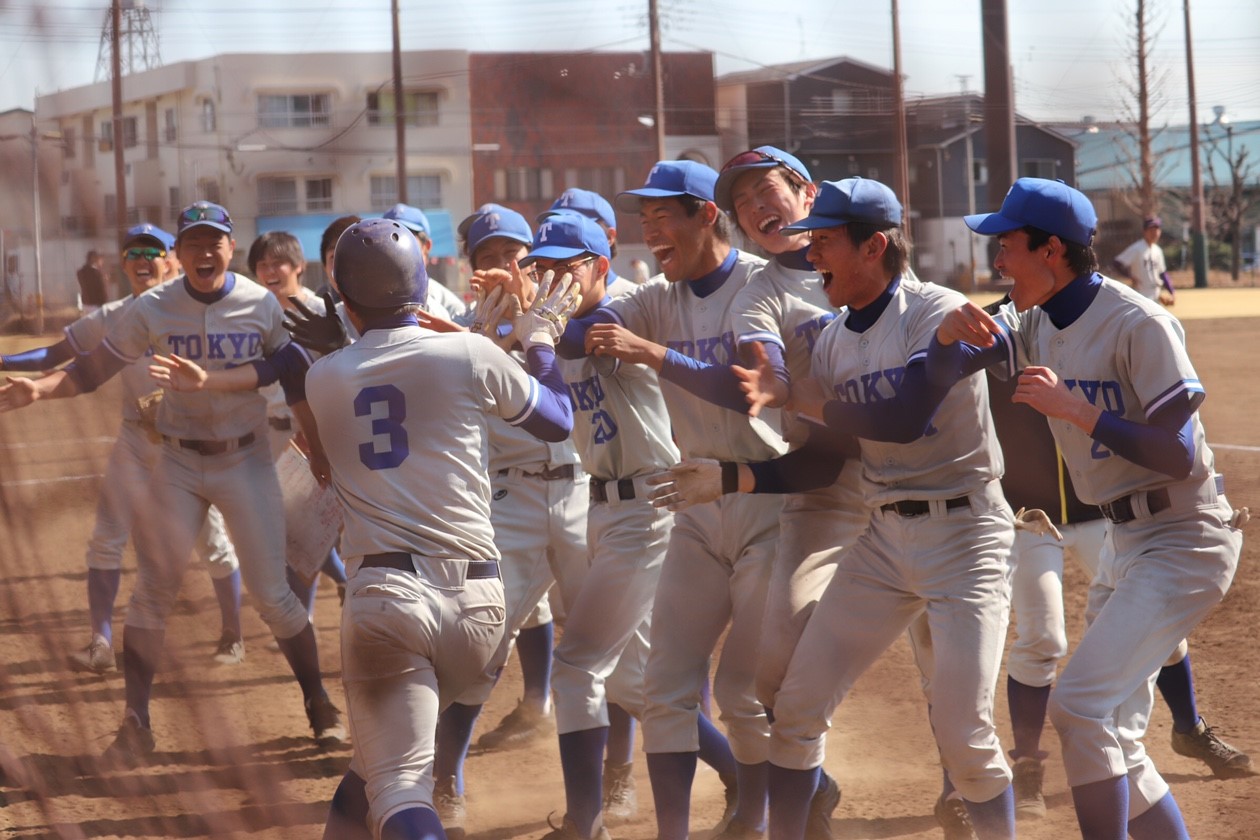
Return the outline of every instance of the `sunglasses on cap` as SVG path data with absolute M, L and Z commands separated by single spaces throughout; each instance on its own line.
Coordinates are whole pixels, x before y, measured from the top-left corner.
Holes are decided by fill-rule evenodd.
M 729 160 L 722 168 L 723 173 L 731 169 L 761 163 L 773 162 L 786 168 L 791 174 L 799 179 L 800 175 L 792 165 L 778 157 L 759 150 L 751 150 L 739 154 Z
M 197 222 L 210 222 L 232 226 L 232 220 L 226 210 L 217 206 L 209 206 L 193 205 L 183 211 L 178 219 L 181 226 Z
M 128 260 L 154 260 L 167 256 L 167 251 L 159 248 L 147 247 L 142 248 L 129 248 L 124 251 L 124 258 Z

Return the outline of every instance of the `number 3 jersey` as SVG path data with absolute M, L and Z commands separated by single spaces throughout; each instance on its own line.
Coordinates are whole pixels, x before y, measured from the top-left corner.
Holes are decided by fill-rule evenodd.
M 488 476 L 487 429 L 493 414 L 516 426 L 536 409 L 540 385 L 518 363 L 483 336 L 466 333 L 440 334 L 415 326 L 370 330 L 358 341 L 317 361 L 307 374 L 306 392 L 332 472 L 332 480 L 344 512 L 343 554 L 352 566 L 365 554 L 399 551 L 446 559 L 499 560 L 490 519 L 490 485 Z

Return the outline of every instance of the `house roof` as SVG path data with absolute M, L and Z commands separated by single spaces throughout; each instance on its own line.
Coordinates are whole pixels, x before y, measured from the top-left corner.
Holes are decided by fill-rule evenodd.
M 936 148 L 951 145 L 965 138 L 968 133 L 975 134 L 983 131 L 984 97 L 978 93 L 922 97 L 907 101 L 907 110 L 918 117 L 913 122 L 915 129 L 914 145 L 919 148 Z M 1065 133 L 1052 126 L 1028 118 L 1016 112 L 1015 125 L 1032 126 L 1072 144 L 1077 143 L 1071 134 Z M 968 112 L 972 115 L 969 130 L 963 119 Z M 939 111 L 940 117 L 933 120 L 930 115 L 931 110 Z
M 762 82 L 778 82 L 811 75 L 841 64 L 847 64 L 892 77 L 891 70 L 848 57 L 841 56 L 824 59 L 813 59 L 770 65 L 752 70 L 729 73 L 718 77 L 716 81 L 719 86 L 757 83 Z

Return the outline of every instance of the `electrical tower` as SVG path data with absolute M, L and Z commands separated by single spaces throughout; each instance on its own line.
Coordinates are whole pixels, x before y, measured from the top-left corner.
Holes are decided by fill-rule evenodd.
M 118 39 L 114 39 L 111 10 L 107 8 L 101 34 L 95 78 L 97 82 L 109 79 L 110 75 L 112 43 L 118 43 L 122 75 L 158 67 L 161 63 L 159 42 L 152 15 L 144 0 L 117 0 L 120 4 L 121 13 Z

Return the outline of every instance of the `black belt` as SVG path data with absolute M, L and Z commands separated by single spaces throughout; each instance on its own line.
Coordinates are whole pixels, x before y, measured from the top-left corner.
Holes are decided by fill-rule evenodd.
M 932 503 L 926 500 L 904 500 L 882 504 L 880 508 L 881 511 L 895 512 L 902 516 L 910 517 L 924 515 L 930 513 Z M 944 500 L 945 509 L 955 509 L 969 506 L 969 496 L 962 496 Z
M 164 436 L 164 440 L 176 444 L 181 448 L 192 451 L 204 456 L 224 454 L 228 452 L 243 448 L 253 443 L 257 437 L 251 432 L 237 439 L 224 441 L 184 439 L 173 438 Z
M 1104 516 L 1114 524 L 1121 524 L 1129 522 L 1136 518 L 1133 502 L 1134 495 L 1122 497 L 1109 503 L 1105 503 L 1099 506 Z M 1145 492 L 1149 512 L 1153 515 L 1171 507 L 1171 500 L 1166 487 Z
M 617 498 L 624 501 L 636 498 L 636 492 L 633 479 L 621 479 L 617 480 L 602 481 L 592 480 L 590 484 L 590 502 L 595 503 L 607 503 L 611 496 L 609 491 L 613 490 Z
M 541 478 L 546 481 L 563 480 L 574 480 L 576 472 L 575 467 L 572 463 L 554 467 L 548 466 L 539 472 L 519 471 L 524 475 Z M 511 469 L 503 469 L 498 472 L 498 476 L 506 476 L 511 473 Z
M 366 555 L 362 558 L 361 567 L 380 568 L 388 568 L 412 573 L 416 571 L 411 555 L 403 552 L 388 552 Z M 496 578 L 500 576 L 499 565 L 498 561 L 468 561 L 466 579 L 481 579 Z
M 287 417 L 268 417 L 268 424 L 273 430 L 280 431 L 291 431 L 293 427 L 292 419 Z

